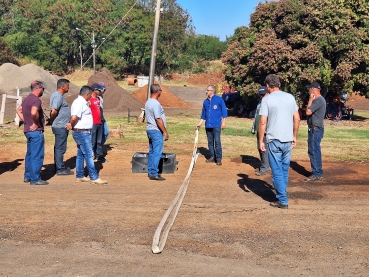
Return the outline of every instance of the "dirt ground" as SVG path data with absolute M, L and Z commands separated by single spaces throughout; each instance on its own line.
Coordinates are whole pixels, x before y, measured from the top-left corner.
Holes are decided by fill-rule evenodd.
M 52 145 L 47 145 L 45 161 L 42 176 L 51 183 L 47 186 L 32 186 L 23 183 L 25 145 L 0 145 L 0 276 L 369 276 L 369 213 L 368 202 L 369 196 L 368 163 L 340 163 L 324 160 L 325 177 L 323 181 L 314 183 L 305 183 L 301 180 L 309 174 L 310 166 L 307 158 L 292 159 L 289 185 L 290 206 L 287 211 L 269 207 L 269 202 L 275 199 L 270 175 L 259 177 L 253 173 L 258 164 L 258 158 L 240 152 L 240 158 L 224 159 L 222 167 L 206 163 L 202 153 L 199 158 L 192 174 L 187 193 L 162 254 L 152 254 L 151 246 L 154 233 L 162 217 L 175 196 L 187 173 L 191 157 L 177 154 L 178 170 L 173 174 L 165 174 L 167 180 L 163 182 L 149 181 L 145 173 L 132 173 L 131 157 L 134 153 L 146 149 L 148 145 L 136 143 L 133 147 L 122 144 L 108 144 L 108 162 L 97 166 L 102 178 L 108 180 L 108 184 L 99 186 L 74 182 L 74 176 L 56 176 L 53 172 Z M 174 92 L 196 108 L 186 111 L 177 110 L 176 113 L 198 113 L 204 94 L 203 89 L 179 89 Z M 75 168 L 75 147 L 71 144 L 65 156 L 67 167 Z M 201 142 L 198 149 L 205 154 L 206 142 Z M 192 149 L 193 145 L 181 145 L 177 148 Z

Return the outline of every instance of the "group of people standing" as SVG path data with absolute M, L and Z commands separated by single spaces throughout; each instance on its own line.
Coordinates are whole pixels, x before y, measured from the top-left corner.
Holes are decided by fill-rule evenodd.
M 70 129 L 77 146 L 76 169 L 76 182 L 89 182 L 97 184 L 105 184 L 107 182 L 99 178 L 94 162 L 107 162 L 103 153 L 103 146 L 108 136 L 109 132 L 106 122 L 103 115 L 103 95 L 107 88 L 104 83 L 98 83 L 91 86 L 83 86 L 78 96 L 74 101 L 70 109 L 64 96 L 69 90 L 70 81 L 64 78 L 57 80 L 57 87 L 50 97 L 50 116 L 48 124 L 52 126 L 52 131 L 55 137 L 54 150 L 54 159 L 55 173 L 59 176 L 74 175 L 74 172 L 64 164 L 64 155 L 67 149 L 67 141 Z M 35 81 L 31 83 L 31 92 L 24 100 L 17 110 L 18 115 L 24 124 L 24 133 L 27 139 L 27 150 L 25 158 L 25 165 L 24 182 L 33 185 L 48 185 L 47 181 L 41 179 L 41 169 L 43 165 L 44 157 L 44 133 L 45 119 L 40 98 L 43 94 L 44 90 L 44 84 L 40 81 Z M 88 170 L 89 178 L 84 175 L 84 164 L 85 162 Z
M 106 162 L 102 149 L 108 135 L 108 129 L 103 114 L 103 97 L 106 87 L 104 82 L 82 87 L 78 97 L 74 101 L 70 109 L 63 95 L 69 91 L 69 79 L 58 79 L 57 88 L 50 98 L 50 123 L 55 136 L 54 155 L 55 170 L 57 175 L 74 175 L 73 171 L 66 167 L 63 160 L 67 145 L 67 140 L 70 129 L 77 146 L 76 169 L 76 182 L 108 183 L 99 178 L 94 162 Z M 272 180 L 276 193 L 277 201 L 269 203 L 273 207 L 288 209 L 288 200 L 287 191 L 290 161 L 292 150 L 296 145 L 300 119 L 296 102 L 292 94 L 280 90 L 281 84 L 278 76 L 270 73 L 265 80 L 265 86 L 260 87 L 259 92 L 260 100 L 257 107 L 252 133 L 257 133 L 257 145 L 262 165 L 254 172 L 260 176 L 272 172 Z M 45 185 L 49 183 L 41 179 L 40 174 L 44 158 L 44 131 L 45 121 L 40 98 L 44 91 L 44 84 L 38 80 L 31 83 L 31 93 L 24 100 L 21 106 L 17 109 L 17 113 L 24 123 L 24 133 L 27 139 L 27 151 L 25 159 L 24 181 L 33 185 Z M 163 143 L 170 138 L 166 128 L 166 117 L 163 109 L 159 101 L 162 91 L 160 85 L 154 83 L 150 88 L 150 96 L 145 105 L 146 131 L 149 143 L 148 164 L 148 176 L 150 180 L 161 181 L 166 180 L 159 173 L 159 165 L 163 152 Z M 320 144 L 324 134 L 324 117 L 326 110 L 325 98 L 320 95 L 320 83 L 314 82 L 308 87 L 310 95 L 306 111 L 308 127 L 308 150 L 312 171 L 312 176 L 305 178 L 306 182 L 320 181 L 323 177 L 322 160 Z M 205 129 L 208 141 L 209 155 L 205 162 L 222 166 L 222 158 L 221 131 L 226 127 L 227 110 L 223 99 L 215 94 L 216 90 L 215 85 L 209 85 L 206 90 L 206 98 L 203 103 L 200 121 L 196 126 L 198 130 L 205 121 Z M 84 174 L 84 162 L 88 168 L 89 179 Z
M 271 202 L 270 206 L 284 209 L 288 208 L 288 199 L 287 192 L 290 161 L 292 149 L 296 146 L 300 120 L 297 104 L 292 94 L 280 90 L 281 85 L 279 77 L 273 73 L 265 78 L 265 86 L 259 87 L 259 94 L 260 100 L 257 106 L 252 132 L 257 134 L 257 145 L 260 156 L 261 166 L 254 171 L 256 175 L 261 176 L 272 172 L 272 180 L 276 193 L 276 201 Z M 162 91 L 159 85 L 155 84 L 151 86 L 151 98 L 146 102 L 145 111 L 147 120 L 146 129 L 149 142 L 148 167 L 148 179 L 161 181 L 166 180 L 159 173 L 159 163 L 163 149 L 163 142 L 169 138 L 166 128 L 166 119 L 163 108 L 158 100 Z M 324 134 L 324 118 L 326 106 L 324 97 L 320 94 L 320 83 L 314 82 L 308 87 L 310 95 L 306 113 L 308 117 L 308 151 L 313 175 L 305 178 L 305 182 L 319 181 L 323 178 L 322 159 L 320 144 Z M 208 141 L 209 156 L 206 160 L 207 163 L 215 163 L 220 167 L 222 163 L 221 131 L 226 127 L 227 110 L 223 99 L 215 94 L 216 90 L 215 86 L 209 85 L 206 90 L 206 99 L 204 99 L 200 121 L 195 128 L 199 129 L 205 120 L 205 129 Z
M 261 162 L 261 167 L 256 170 L 256 175 L 264 175 L 268 173 L 271 167 L 272 175 L 272 180 L 276 193 L 277 200 L 270 203 L 272 207 L 288 209 L 288 198 L 287 193 L 290 159 L 292 153 L 292 149 L 296 146 L 300 119 L 295 99 L 291 94 L 281 91 L 280 88 L 281 84 L 278 76 L 274 74 L 269 74 L 265 80 L 265 85 L 259 88 L 260 101 L 257 107 L 254 124 L 254 129 L 257 128 L 257 139 Z M 321 96 L 320 92 L 321 88 L 319 83 L 314 82 L 308 86 L 310 96 L 306 111 L 308 127 L 308 153 L 310 160 L 312 171 L 312 175 L 306 178 L 305 182 L 319 181 L 323 178 L 322 159 L 320 144 L 324 134 L 324 118 L 326 107 L 325 99 Z

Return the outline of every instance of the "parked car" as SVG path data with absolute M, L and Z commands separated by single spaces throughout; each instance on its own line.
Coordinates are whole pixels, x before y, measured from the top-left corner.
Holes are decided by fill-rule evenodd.
M 241 116 L 252 117 L 254 116 L 256 108 L 258 101 L 256 98 L 251 97 L 246 100 L 244 100 L 243 96 L 241 96 L 240 92 L 236 91 L 237 92 L 226 92 L 222 94 L 222 97 L 224 101 L 227 108 L 228 109 L 232 111 L 232 114 L 241 117 Z

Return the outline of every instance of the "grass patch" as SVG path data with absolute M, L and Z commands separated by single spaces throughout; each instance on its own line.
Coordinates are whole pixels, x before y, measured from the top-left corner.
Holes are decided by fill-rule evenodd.
M 327 159 L 339 161 L 368 161 L 369 145 L 369 135 L 368 124 L 369 112 L 360 112 L 361 121 L 353 122 L 347 121 L 343 121 L 333 125 L 326 124 L 324 137 L 322 141 L 322 145 L 323 159 Z M 256 136 L 251 134 L 252 119 L 239 118 L 229 117 L 226 122 L 227 128 L 222 131 L 222 144 L 224 157 L 232 158 L 239 157 L 243 155 L 258 157 L 258 152 L 256 148 Z M 169 139 L 165 144 L 164 151 L 168 153 L 185 154 L 189 154 L 192 152 L 196 126 L 199 120 L 199 116 L 181 115 L 167 117 L 167 123 L 169 135 Z M 120 147 L 136 149 L 138 144 L 147 145 L 146 127 L 145 123 L 132 122 L 127 123 L 127 117 L 118 116 L 106 117 L 109 128 L 116 128 L 120 123 L 125 137 L 121 139 L 115 138 L 110 138 L 107 143 L 113 143 Z M 23 126 L 18 128 L 10 124 L 0 129 L 0 142 L 3 148 L 16 147 L 16 144 L 25 144 L 26 140 L 23 133 Z M 301 122 L 297 140 L 297 146 L 293 149 L 292 159 L 296 161 L 301 160 L 308 160 L 307 149 L 307 128 L 305 120 Z M 48 147 L 52 147 L 54 140 L 50 125 L 45 128 L 45 140 Z M 199 134 L 199 147 L 207 148 L 207 140 L 203 124 Z M 74 147 L 74 142 L 71 133 L 68 138 L 68 145 Z M 142 151 L 147 151 L 147 147 L 143 147 Z

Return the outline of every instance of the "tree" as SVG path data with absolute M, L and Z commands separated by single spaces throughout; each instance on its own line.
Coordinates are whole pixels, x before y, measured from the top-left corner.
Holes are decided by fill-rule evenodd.
M 12 51 L 7 45 L 5 41 L 1 38 L 0 39 L 0 54 L 1 52 L 0 59 L 0 65 L 4 64 L 5 63 L 12 63 L 18 65 L 18 63 Z
M 230 83 L 242 90 L 246 94 L 256 94 L 255 88 L 262 84 L 267 74 L 274 73 L 279 75 L 283 84 L 283 89 L 291 92 L 306 91 L 304 86 L 313 81 L 319 81 L 325 87 L 343 86 L 346 91 L 358 91 L 369 98 L 369 18 L 369 2 L 362 0 L 357 1 L 351 0 L 281 0 L 277 2 L 259 3 L 254 14 L 252 14 L 249 28 L 238 29 L 230 40 L 227 51 L 223 55 L 223 62 L 227 65 L 226 78 Z

